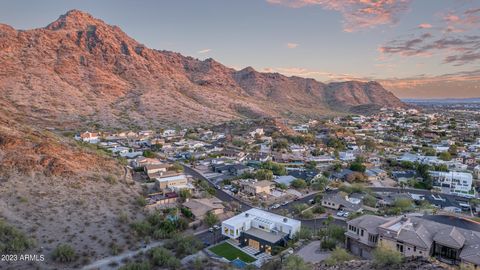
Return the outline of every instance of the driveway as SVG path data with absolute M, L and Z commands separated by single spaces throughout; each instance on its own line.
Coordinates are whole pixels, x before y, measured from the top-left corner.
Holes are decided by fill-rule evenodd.
M 322 261 L 330 257 L 330 252 L 328 252 L 320 251 L 320 241 L 312 241 L 307 245 L 301 248 L 296 254 L 301 257 L 304 261 L 312 263 L 317 263 Z

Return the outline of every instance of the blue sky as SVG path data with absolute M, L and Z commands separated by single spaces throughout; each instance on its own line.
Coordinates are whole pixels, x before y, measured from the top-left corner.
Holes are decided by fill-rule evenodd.
M 28 29 L 42 27 L 53 21 L 70 9 L 78 9 L 88 12 L 110 24 L 118 25 L 130 36 L 152 48 L 170 50 L 202 59 L 211 57 L 224 64 L 239 69 L 250 65 L 260 71 L 268 71 L 313 78 L 323 81 L 358 79 L 363 80 L 378 80 L 400 97 L 480 97 L 480 1 L 468 0 L 245 0 L 230 1 L 220 0 L 130 1 L 124 0 L 106 1 L 59 1 L 49 0 L 35 1 L 17 0 L 0 2 L 0 22 L 8 24 L 18 29 Z

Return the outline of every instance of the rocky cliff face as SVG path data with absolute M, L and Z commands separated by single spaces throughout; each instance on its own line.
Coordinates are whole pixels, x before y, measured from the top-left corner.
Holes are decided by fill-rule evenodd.
M 139 127 L 215 123 L 243 117 L 273 116 L 288 117 L 312 116 L 350 111 L 353 107 L 366 105 L 396 107 L 405 106 L 402 102 L 376 82 L 345 82 L 324 84 L 311 79 L 288 77 L 275 73 L 260 73 L 249 67 L 239 71 L 226 67 L 212 59 L 202 61 L 176 53 L 149 49 L 128 36 L 118 27 L 109 25 L 81 11 L 72 10 L 44 28 L 22 31 L 14 29 L 7 25 L 0 25 L 0 100 L 13 106 L 16 114 L 36 123 L 40 121 L 46 124 L 60 126 L 78 126 L 78 122 L 108 126 Z

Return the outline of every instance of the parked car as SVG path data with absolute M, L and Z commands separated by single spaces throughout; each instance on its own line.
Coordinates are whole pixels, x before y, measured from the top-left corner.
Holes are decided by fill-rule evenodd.
M 212 227 L 211 226 L 208 230 L 208 231 L 213 233 L 214 232 L 214 228 Z
M 348 218 L 348 216 L 351 214 L 348 212 L 344 212 L 343 217 Z
M 307 202 L 310 204 L 314 204 L 315 202 L 315 200 L 313 199 L 311 199 Z
M 215 230 L 219 230 L 220 228 L 220 226 L 218 225 L 214 225 L 213 228 Z
M 337 216 L 342 217 L 344 216 L 345 212 L 344 211 L 340 211 L 336 213 Z

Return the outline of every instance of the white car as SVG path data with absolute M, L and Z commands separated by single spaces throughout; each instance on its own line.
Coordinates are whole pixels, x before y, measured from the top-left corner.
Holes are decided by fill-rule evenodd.
M 348 218 L 349 214 L 351 213 L 347 212 L 344 212 L 343 217 Z
M 344 216 L 345 212 L 344 211 L 340 211 L 336 213 L 337 216 L 342 217 Z

